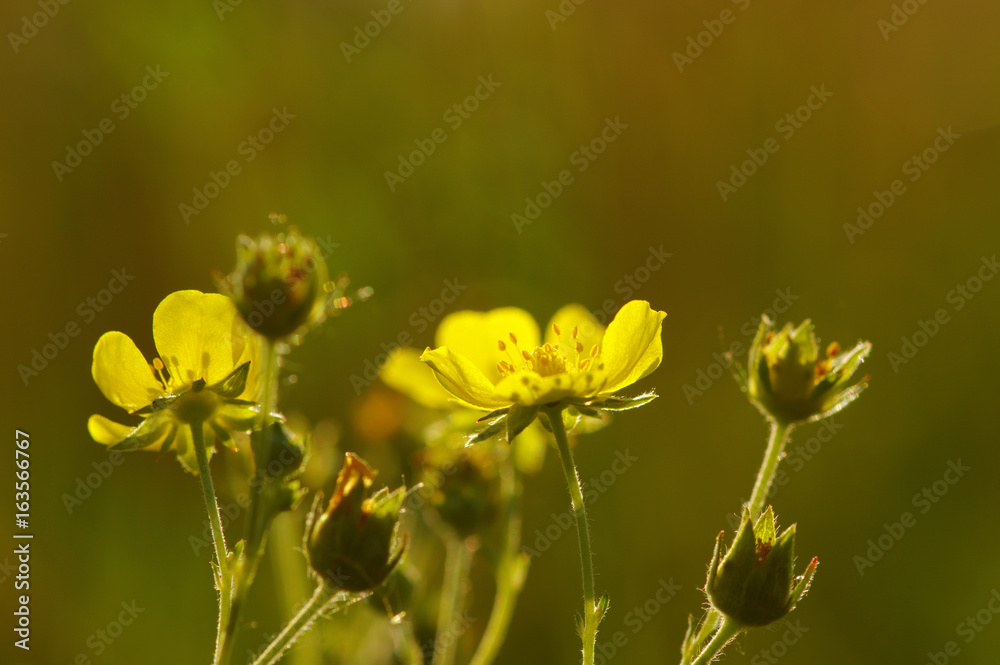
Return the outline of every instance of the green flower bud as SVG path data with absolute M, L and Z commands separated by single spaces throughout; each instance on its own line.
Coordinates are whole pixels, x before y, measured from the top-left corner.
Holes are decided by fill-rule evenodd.
M 765 626 L 781 618 L 791 611 L 808 590 L 819 561 L 814 557 L 803 575 L 797 578 L 793 577 L 795 524 L 776 537 L 775 519 L 770 506 L 753 525 L 746 509 L 732 546 L 719 563 L 723 534 L 719 534 L 708 573 L 706 592 L 713 607 L 733 621 L 745 626 Z
M 251 434 L 251 445 L 255 464 L 258 474 L 274 479 L 287 478 L 297 473 L 305 458 L 305 448 L 281 422 L 276 422 L 261 430 L 257 430 Z
M 325 286 L 328 281 L 327 267 L 319 249 L 312 239 L 301 236 L 296 228 L 292 227 L 275 237 L 265 233 L 255 240 L 243 234 L 237 241 L 237 268 L 230 276 L 228 291 L 241 315 L 251 328 L 270 339 L 281 339 L 321 323 L 325 316 Z
M 841 352 L 839 345 L 834 342 L 827 347 L 824 357 L 820 357 L 819 346 L 811 323 L 808 319 L 794 329 L 790 323 L 777 333 L 773 332 L 774 323 L 764 316 L 749 352 L 749 365 L 747 375 L 743 377 L 744 388 L 752 402 L 769 418 L 787 425 L 817 420 L 837 412 L 860 395 L 867 386 L 867 377 L 854 385 L 847 386 L 855 371 L 871 350 L 871 342 L 861 341 L 849 351 Z
M 405 488 L 401 487 L 391 492 L 386 487 L 373 494 L 371 488 L 376 472 L 360 457 L 348 452 L 337 480 L 337 486 L 325 512 L 317 517 L 319 511 L 315 509 L 307 526 L 306 545 L 311 566 L 328 584 L 337 589 L 354 592 L 371 590 L 384 581 L 398 563 L 406 546 L 397 537 L 400 509 L 405 496 Z
M 461 539 L 480 533 L 494 521 L 499 511 L 499 479 L 498 470 L 490 454 L 477 448 L 465 448 L 455 454 L 441 453 L 433 456 L 423 470 L 423 486 L 433 490 L 428 503 L 443 521 L 454 529 Z

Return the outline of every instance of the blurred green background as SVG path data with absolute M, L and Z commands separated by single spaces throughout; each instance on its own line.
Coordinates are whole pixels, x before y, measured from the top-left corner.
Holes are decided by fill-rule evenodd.
M 809 631 L 775 652 L 787 663 L 922 663 L 952 640 L 961 648 L 951 662 L 994 664 L 1000 651 L 1000 620 L 967 637 L 956 630 L 1000 589 L 996 331 L 1000 281 L 974 282 L 981 265 L 1000 251 L 1000 48 L 1000 4 L 985 1 L 902 3 L 895 15 L 892 2 L 563 2 L 566 21 L 553 19 L 558 3 L 419 1 L 357 3 L 177 1 L 164 6 L 98 1 L 63 4 L 15 0 L 0 8 L 3 32 L 0 188 L 4 343 L 0 349 L 6 470 L 12 470 L 14 428 L 32 435 L 32 651 L 14 653 L 11 545 L 2 545 L 3 661 L 62 665 L 85 653 L 94 663 L 207 662 L 217 620 L 206 551 L 195 557 L 186 541 L 204 519 L 197 483 L 170 457 L 131 455 L 82 504 L 68 511 L 63 497 L 108 456 L 85 432 L 90 413 L 121 417 L 89 377 L 93 344 L 105 330 L 124 330 L 152 357 L 151 314 L 163 295 L 185 288 L 213 290 L 212 271 L 232 269 L 236 234 L 274 230 L 267 215 L 280 211 L 303 230 L 337 245 L 328 262 L 375 295 L 324 326 L 289 357 L 297 382 L 282 393 L 282 406 L 313 423 L 335 422 L 341 449 L 372 449 L 351 423 L 361 397 L 350 381 L 403 332 L 431 345 L 434 326 L 415 323 L 451 279 L 467 287 L 447 311 L 521 305 L 543 322 L 566 301 L 614 309 L 633 296 L 666 311 L 663 366 L 638 388 L 657 388 L 661 399 L 580 440 L 577 457 L 582 477 L 598 476 L 625 448 L 640 459 L 591 508 L 599 587 L 613 598 L 600 641 L 622 629 L 629 639 L 607 663 L 676 663 L 688 613 L 696 611 L 714 537 L 748 494 L 765 445 L 766 426 L 712 356 L 733 342 L 749 343 L 748 324 L 785 292 L 795 299 L 779 322 L 812 317 L 824 342 L 872 340 L 871 390 L 834 421 L 843 428 L 808 459 L 793 451 L 820 431 L 815 424 L 795 432 L 786 483 L 772 498 L 781 523 L 798 522 L 798 553 L 822 559 L 814 590 L 791 618 Z M 579 646 L 572 622 L 580 587 L 575 537 L 567 537 L 534 562 L 499 663 L 573 663 Z M 525 488 L 525 543 L 569 505 L 562 475 L 552 456 Z M 854 560 L 908 510 L 917 523 L 862 576 Z M 958 460 L 972 469 L 923 514 L 912 500 Z M 18 370 L 72 321 L 81 329 L 38 374 L 25 381 Z M 565 169 L 574 180 L 530 224 L 511 220 Z M 276 629 L 282 616 L 271 578 L 263 572 L 255 594 L 262 632 Z M 758 631 L 724 661 L 766 663 L 780 631 Z M 445 140 L 391 190 L 385 175 L 438 129 Z M 92 637 L 133 600 L 146 611 L 98 654 Z M 905 365 L 890 359 L 940 308 L 950 316 Z M 682 588 L 636 631 L 626 615 L 651 599 L 664 579 Z M 196 216 L 181 212 L 232 159 L 239 169 Z M 84 315 L 116 269 L 135 278 L 100 311 Z M 617 119 L 625 126 L 592 162 L 577 152 Z M 493 590 L 484 579 L 473 593 L 474 633 L 484 624 Z M 259 151 L 246 141 L 271 123 L 276 108 L 288 121 Z M 374 17 L 392 19 L 347 59 L 345 49 Z M 101 139 L 69 172 L 57 165 L 89 135 Z M 858 206 L 877 212 L 892 195 L 894 201 L 858 235 Z M 652 248 L 671 254 L 657 271 L 643 272 Z M 474 105 L 479 76 L 500 84 Z M 134 109 L 119 98 L 144 82 Z M 456 125 L 456 103 L 479 106 Z M 10 506 L 12 474 L 5 470 L 3 497 Z M 723 197 L 717 183 L 740 184 Z

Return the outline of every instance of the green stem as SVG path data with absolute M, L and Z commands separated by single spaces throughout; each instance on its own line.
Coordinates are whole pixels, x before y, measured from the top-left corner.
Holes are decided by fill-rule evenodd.
M 244 558 L 239 563 L 233 580 L 232 601 L 227 621 L 223 624 L 219 640 L 221 645 L 217 650 L 216 665 L 229 665 L 232 661 L 240 617 L 249 589 L 255 577 L 259 560 L 265 548 L 267 526 L 260 525 L 261 499 L 259 490 L 252 497 L 252 502 L 247 522 L 247 534 L 245 538 Z M 258 433 L 267 426 L 267 418 L 276 405 L 277 397 L 277 378 L 279 374 L 279 361 L 276 344 L 273 340 L 264 339 L 265 352 L 261 380 L 264 387 L 258 424 Z
M 509 451 L 501 471 L 501 495 L 504 501 L 506 530 L 504 547 L 497 569 L 496 593 L 490 617 L 480 642 L 471 660 L 469 665 L 492 665 L 504 641 L 527 570 L 527 559 L 519 553 L 521 533 L 521 523 L 519 505 L 520 486 L 517 480 L 512 451 Z
M 320 582 L 311 598 L 287 624 L 281 632 L 253 662 L 253 665 L 274 665 L 280 661 L 284 652 L 312 627 L 315 620 L 322 614 L 332 614 L 370 596 L 370 592 L 351 594 L 346 598 L 335 589 Z
M 751 520 L 756 520 L 764 506 L 768 490 L 775 474 L 779 462 L 793 426 L 772 421 L 770 437 L 765 454 L 764 460 L 757 476 L 749 504 L 749 509 Z
M 714 660 L 721 652 L 728 643 L 741 631 L 743 627 L 726 618 L 724 618 L 716 633 L 691 665 L 706 665 Z
M 445 562 L 445 574 L 438 615 L 434 654 L 432 660 L 433 665 L 450 665 L 454 663 L 457 641 L 457 635 L 447 635 L 457 621 L 457 614 L 461 612 L 474 550 L 467 546 L 467 542 L 450 533 L 447 539 L 447 550 Z M 446 635 L 448 639 L 442 640 Z
M 210 471 L 207 453 L 204 441 L 203 423 L 197 422 L 190 425 L 199 471 L 205 503 L 211 527 L 218 567 L 219 607 L 219 620 L 215 650 L 215 662 L 219 661 L 225 628 L 228 624 L 231 599 L 230 594 L 230 574 L 228 564 L 228 556 L 218 503 Z
M 581 634 L 583 650 L 583 665 L 593 665 L 598 623 L 600 619 L 595 599 L 593 565 L 589 529 L 580 480 L 575 465 L 562 418 L 561 407 L 544 410 L 555 437 L 574 512 L 580 552 L 584 594 L 584 610 Z

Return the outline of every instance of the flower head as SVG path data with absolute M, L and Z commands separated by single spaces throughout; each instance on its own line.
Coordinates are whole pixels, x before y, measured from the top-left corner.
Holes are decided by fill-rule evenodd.
M 769 506 L 753 525 L 746 510 L 731 548 L 721 557 L 723 533 L 719 534 L 708 573 L 706 592 L 714 608 L 743 626 L 765 626 L 781 618 L 791 611 L 806 593 L 814 575 L 818 561 L 814 557 L 801 577 L 795 578 L 793 574 L 794 562 L 795 524 L 776 537 L 775 517 Z
M 228 290 L 244 320 L 256 331 L 270 339 L 281 339 L 321 323 L 325 316 L 325 289 L 328 279 L 327 268 L 321 252 L 313 240 L 301 235 L 294 226 L 276 236 L 265 233 L 255 240 L 243 234 L 237 241 L 237 267 L 230 276 Z
M 811 321 L 806 320 L 796 328 L 789 323 L 776 334 L 773 329 L 774 323 L 764 316 L 749 352 L 749 365 L 744 382 L 745 389 L 752 402 L 770 418 L 786 424 L 817 420 L 837 412 L 860 395 L 867 386 L 867 378 L 848 386 L 852 376 L 871 350 L 871 343 L 864 341 L 844 352 L 837 343 L 830 343 L 822 357 Z
M 216 441 L 228 442 L 232 432 L 248 431 L 258 415 L 254 406 L 259 394 L 258 342 L 240 319 L 230 299 L 221 295 L 189 290 L 172 293 L 163 299 L 153 314 L 153 338 L 159 354 L 150 365 L 128 335 L 116 331 L 103 334 L 94 347 L 92 375 L 100 390 L 111 402 L 142 419 L 138 426 L 122 425 L 100 415 L 90 416 L 88 428 L 93 440 L 119 450 L 176 450 L 181 463 L 190 471 L 198 473 L 190 427 L 205 425 L 206 444 L 210 452 Z
M 406 495 L 403 486 L 391 492 L 386 487 L 372 494 L 371 489 L 376 473 L 362 458 L 348 452 L 338 477 L 335 491 L 324 513 L 314 511 L 306 530 L 306 546 L 311 566 L 329 585 L 342 590 L 357 592 L 371 590 L 387 578 L 401 558 L 404 548 L 397 537 L 400 510 Z
M 661 326 L 665 313 L 652 310 L 646 301 L 631 301 L 623 306 L 606 331 L 582 305 L 568 305 L 558 311 L 547 328 L 543 343 L 536 323 L 528 313 L 516 308 L 496 309 L 486 313 L 467 311 L 451 314 L 443 320 L 438 330 L 438 348 L 426 350 L 420 358 L 434 370 L 437 379 L 454 400 L 472 408 L 490 411 L 515 407 L 537 407 L 571 399 L 590 400 L 611 395 L 646 376 L 657 368 L 662 358 Z

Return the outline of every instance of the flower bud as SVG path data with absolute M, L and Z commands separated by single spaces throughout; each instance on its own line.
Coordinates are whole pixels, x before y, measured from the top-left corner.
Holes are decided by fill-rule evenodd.
M 312 239 L 301 236 L 296 228 L 292 227 L 277 236 L 263 234 L 255 240 L 247 236 L 240 236 L 237 245 L 237 267 L 230 276 L 228 290 L 240 314 L 253 330 L 271 339 L 281 339 L 294 334 L 302 329 L 317 325 L 325 318 L 324 289 L 328 279 L 328 272 L 320 251 Z
M 429 503 L 441 520 L 453 528 L 462 539 L 479 533 L 491 524 L 498 514 L 499 496 L 499 479 L 498 470 L 490 454 L 477 448 L 465 448 L 455 454 L 442 453 L 438 459 L 431 459 L 423 470 L 423 485 L 433 490 Z
M 303 463 L 305 456 L 305 450 L 302 444 L 298 442 L 282 422 L 275 422 L 262 430 L 254 431 L 251 436 L 251 444 L 255 465 L 258 473 L 270 478 L 287 478 L 295 474 Z
M 706 592 L 713 607 L 730 619 L 744 626 L 765 626 L 781 618 L 791 611 L 807 591 L 814 575 L 818 560 L 814 558 L 803 575 L 797 578 L 793 577 L 795 524 L 775 538 L 775 518 L 769 506 L 753 525 L 746 509 L 732 546 L 720 561 L 723 533 L 719 534 L 708 573 Z
M 335 491 L 325 511 L 317 517 L 318 510 L 314 510 L 306 531 L 306 545 L 311 567 L 331 586 L 346 591 L 357 592 L 371 590 L 383 582 L 400 560 L 405 546 L 397 537 L 400 509 L 405 496 L 405 488 L 401 487 L 391 492 L 386 487 L 372 494 L 371 488 L 376 472 L 360 457 L 348 452 L 338 477 Z
M 788 324 L 776 334 L 773 330 L 774 323 L 764 316 L 749 352 L 749 365 L 744 387 L 751 401 L 771 419 L 787 425 L 821 419 L 838 411 L 859 396 L 867 386 L 867 377 L 854 385 L 847 386 L 855 371 L 871 350 L 870 342 L 860 341 L 850 350 L 841 352 L 838 343 L 829 344 L 822 358 L 812 324 L 808 319 L 795 328 Z

